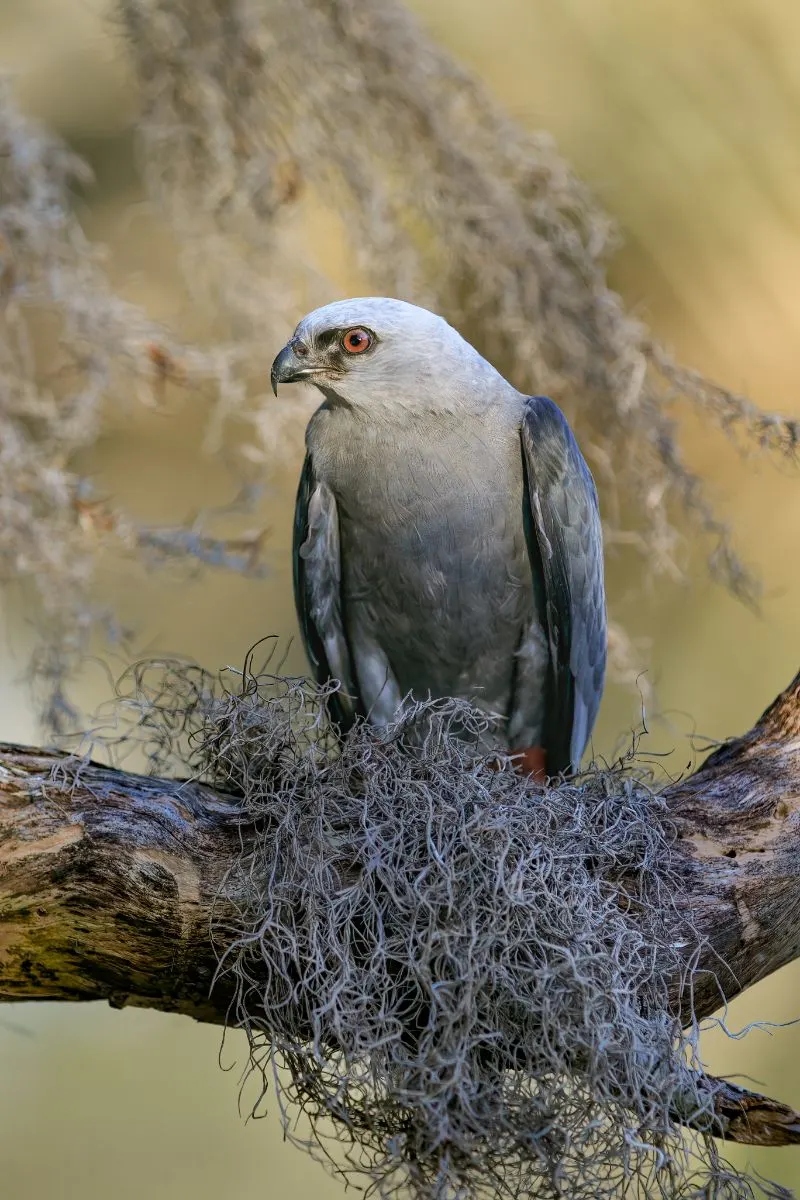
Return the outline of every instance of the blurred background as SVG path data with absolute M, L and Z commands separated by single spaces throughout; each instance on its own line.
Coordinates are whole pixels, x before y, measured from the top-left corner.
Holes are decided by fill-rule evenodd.
M 626 241 L 612 266 L 611 282 L 677 358 L 772 409 L 800 416 L 800 8 L 786 0 L 550 0 L 412 0 L 429 32 L 480 77 L 510 114 L 530 129 L 545 129 L 622 228 Z M 277 1117 L 248 1125 L 237 1111 L 237 1064 L 245 1063 L 241 1045 L 229 1036 L 218 1069 L 219 1032 L 181 1018 L 95 1006 L 44 1006 L 0 1009 L 0 1192 L 5 1200 L 157 1200 L 339 1195 L 341 1188 L 299 1152 L 283 1144 Z M 694 761 L 699 738 L 722 738 L 747 728 L 800 667 L 800 477 L 757 454 L 744 463 L 721 437 L 687 418 L 681 436 L 687 460 L 709 480 L 718 509 L 734 524 L 742 553 L 762 576 L 766 593 L 758 616 L 709 581 L 699 564 L 690 587 L 662 582 L 651 592 L 631 589 L 621 566 L 610 568 L 617 615 L 634 636 L 650 639 L 649 677 L 658 689 L 659 713 L 644 748 L 667 754 L 674 772 Z M 80 216 L 88 237 L 109 246 L 107 268 L 117 290 L 166 322 L 180 321 L 185 303 L 175 248 L 144 200 L 133 153 L 136 85 L 106 0 L 0 0 L 0 65 L 11 69 L 20 107 L 48 123 L 91 163 L 97 183 L 81 202 Z M 273 459 L 265 464 L 269 576 L 260 582 L 225 574 L 154 573 L 115 566 L 98 579 L 98 588 L 134 632 L 134 652 L 190 655 L 212 669 L 240 662 L 248 645 L 269 632 L 288 640 L 295 632 L 288 558 L 291 515 L 305 415 L 300 406 Z M 223 460 L 203 452 L 204 422 L 189 396 L 162 411 L 136 407 L 112 417 L 79 469 L 144 521 L 182 521 L 196 509 L 229 501 L 233 486 Z M 752 1031 L 740 1041 L 711 1030 L 704 1043 L 710 1066 L 800 1107 L 800 1026 Z M 0 734 L 7 740 L 36 741 L 38 725 L 23 682 L 34 633 L 12 605 L 0 630 Z M 800 1018 L 799 962 L 737 1000 L 727 1017 L 734 1032 L 755 1021 L 779 1024 Z M 594 745 L 608 754 L 640 719 L 640 698 L 628 689 L 610 688 Z M 800 1185 L 800 1150 L 733 1152 L 732 1156 L 790 1187 Z M 108 669 L 99 663 L 81 677 L 78 699 L 88 712 L 109 695 Z M 349 277 L 332 244 L 326 267 L 345 293 Z M 103 660 L 113 675 L 128 661 L 122 649 Z M 286 331 L 264 329 L 264 340 L 279 349 Z M 295 643 L 286 668 L 300 672 L 304 663 Z

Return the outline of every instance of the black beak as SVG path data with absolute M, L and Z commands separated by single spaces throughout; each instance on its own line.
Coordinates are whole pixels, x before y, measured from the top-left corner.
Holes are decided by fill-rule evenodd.
M 277 355 L 272 365 L 270 378 L 273 392 L 277 397 L 277 384 L 300 381 L 317 373 L 317 369 L 309 366 L 306 360 L 296 354 L 293 344 L 289 342 Z

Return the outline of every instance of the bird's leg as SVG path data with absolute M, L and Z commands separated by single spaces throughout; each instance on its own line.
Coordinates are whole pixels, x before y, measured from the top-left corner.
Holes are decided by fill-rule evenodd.
M 544 784 L 547 778 L 546 765 L 546 752 L 542 746 L 533 746 L 511 752 L 510 757 L 516 772 L 521 775 L 529 777 L 533 781 L 540 784 Z

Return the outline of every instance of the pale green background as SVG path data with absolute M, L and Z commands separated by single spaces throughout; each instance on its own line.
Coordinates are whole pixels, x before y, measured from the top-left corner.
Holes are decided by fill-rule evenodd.
M 617 286 L 682 359 L 770 406 L 800 415 L 800 10 L 789 0 L 455 0 L 414 0 L 429 29 L 481 75 L 510 112 L 532 127 L 546 127 L 625 228 L 628 245 L 613 269 Z M 300 1153 L 282 1144 L 277 1119 L 246 1125 L 237 1112 L 237 1072 L 218 1068 L 219 1033 L 178 1018 L 92 1006 L 0 1009 L 0 1196 L 5 1200 L 202 1200 L 331 1196 L 342 1191 Z M 689 419 L 684 430 L 687 454 L 712 480 L 720 505 L 736 524 L 745 554 L 761 569 L 767 590 L 762 617 L 753 616 L 698 574 L 691 592 L 662 583 L 658 595 L 620 602 L 631 582 L 609 563 L 615 615 L 653 643 L 651 674 L 669 719 L 656 722 L 649 746 L 675 749 L 675 770 L 689 762 L 691 730 L 719 738 L 747 727 L 800 666 L 800 476 L 762 461 L 740 462 L 725 443 Z M 136 95 L 107 5 L 99 0 L 0 0 L 0 61 L 14 69 L 23 106 L 52 123 L 90 158 L 98 175 L 97 195 L 84 215 L 88 233 L 111 246 L 110 269 L 118 287 L 162 318 L 179 318 L 181 302 L 171 247 L 161 226 L 140 207 L 129 131 Z M 248 644 L 267 632 L 293 632 L 287 550 L 296 450 L 273 465 L 269 516 L 274 576 L 263 584 L 210 575 L 201 582 L 117 574 L 101 584 L 139 631 L 137 650 L 187 652 L 212 667 L 239 662 Z M 169 416 L 134 410 L 119 414 L 85 468 L 144 519 L 181 519 L 196 504 L 229 497 L 229 478 L 202 457 L 200 419 L 187 402 Z M 754 1076 L 765 1089 L 800 1107 L 800 1028 L 787 1028 L 733 1042 L 712 1034 L 706 1047 L 716 1071 Z M 0 634 L 0 735 L 34 740 L 35 726 L 20 685 L 30 634 L 11 612 Z M 800 1016 L 797 964 L 753 991 L 730 1012 L 733 1027 L 753 1020 L 786 1021 Z M 636 697 L 611 688 L 601 718 L 597 745 L 607 750 L 638 718 Z M 756 1166 L 785 1184 L 800 1183 L 800 1149 L 752 1155 Z M 81 696 L 89 706 L 102 697 L 105 681 L 100 670 L 88 671 Z M 241 1045 L 231 1038 L 225 1061 L 241 1060 Z M 334 269 L 342 252 L 329 247 Z

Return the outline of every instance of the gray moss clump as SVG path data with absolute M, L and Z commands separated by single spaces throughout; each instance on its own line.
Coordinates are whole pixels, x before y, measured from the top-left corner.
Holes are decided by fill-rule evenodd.
M 234 898 L 239 917 L 213 929 L 222 972 L 235 989 L 229 1022 L 248 1031 L 250 1080 L 259 1083 L 254 1111 L 279 1110 L 289 1137 L 309 1147 L 368 1192 L 442 1198 L 489 1196 L 640 1197 L 750 1197 L 757 1186 L 719 1160 L 713 1140 L 713 1083 L 704 1076 L 670 1006 L 669 985 L 688 972 L 693 940 L 677 910 L 673 836 L 663 800 L 632 768 L 592 769 L 581 778 L 542 790 L 526 784 L 502 763 L 497 770 L 451 729 L 481 733 L 486 717 L 458 701 L 411 706 L 394 726 L 379 730 L 360 724 L 339 744 L 325 723 L 323 696 L 298 680 L 245 674 L 235 694 L 202 673 L 172 663 L 165 674 L 140 671 L 133 690 L 154 766 L 161 773 L 176 759 L 219 789 L 240 797 L 243 851 L 225 883 L 226 903 Z M 406 734 L 422 720 L 425 737 L 413 747 Z

